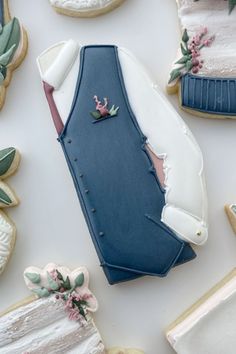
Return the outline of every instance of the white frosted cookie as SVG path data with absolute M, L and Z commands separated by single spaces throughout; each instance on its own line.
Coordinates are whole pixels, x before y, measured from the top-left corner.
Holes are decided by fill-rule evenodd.
M 3 213 L 0 209 L 0 274 L 3 272 L 9 260 L 15 244 L 16 236 L 16 229 L 13 223 L 5 213 Z
M 49 0 L 54 9 L 58 12 L 69 16 L 80 17 L 93 17 L 104 14 L 114 9 L 120 5 L 125 1 L 123 0 Z
M 6 94 L 6 90 L 9 85 L 11 81 L 12 75 L 14 70 L 18 68 L 24 59 L 27 52 L 28 42 L 27 38 L 27 34 L 25 30 L 22 26 L 17 18 L 11 18 L 8 5 L 8 0 L 0 0 L 0 110 L 3 106 L 5 101 Z
M 204 296 L 173 323 L 167 331 L 167 339 L 178 354 L 185 354 L 189 353 L 194 354 L 235 354 L 236 342 L 235 330 L 236 326 L 236 269 L 235 269 Z
M 72 271 L 68 268 L 55 265 L 51 263 L 42 269 L 35 267 L 30 267 L 25 270 L 24 275 L 27 287 L 36 295 L 17 304 L 0 317 L 0 353 L 9 354 L 30 354 L 43 353 L 60 354 L 65 353 L 72 354 L 104 354 L 105 350 L 99 333 L 91 317 L 91 312 L 96 312 L 98 305 L 95 297 L 88 288 L 89 276 L 87 269 L 83 267 L 79 267 Z
M 9 186 L 6 182 L 1 180 L 7 178 L 14 174 L 17 170 L 20 162 L 20 153 L 14 147 L 10 147 L 5 149 L 0 150 L 0 208 L 4 208 L 11 207 L 17 205 L 19 201 L 13 190 Z M 7 215 L 0 210 L 0 274 L 3 272 L 9 260 L 15 244 L 16 234 L 16 228 L 14 224 Z

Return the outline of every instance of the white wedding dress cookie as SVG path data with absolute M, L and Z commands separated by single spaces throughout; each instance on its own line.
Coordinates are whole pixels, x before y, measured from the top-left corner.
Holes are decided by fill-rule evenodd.
M 93 17 L 104 14 L 114 9 L 120 5 L 125 1 L 123 0 L 50 0 L 51 5 L 54 7 L 57 12 L 67 15 L 71 16 L 80 17 Z

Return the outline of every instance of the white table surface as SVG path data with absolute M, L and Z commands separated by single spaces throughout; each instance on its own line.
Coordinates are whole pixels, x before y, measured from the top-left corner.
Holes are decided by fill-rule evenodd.
M 35 62 L 36 56 L 49 46 L 61 40 L 74 38 L 82 44 L 97 43 L 112 43 L 127 47 L 142 61 L 163 90 L 179 43 L 179 32 L 175 0 L 127 0 L 119 9 L 99 18 L 82 20 L 59 15 L 53 11 L 47 0 L 10 0 L 11 13 L 18 17 L 26 27 L 29 37 L 29 53 L 21 66 L 15 73 L 7 95 L 6 103 L 0 114 L 0 147 L 16 146 L 22 152 L 22 162 L 18 173 L 8 180 L 17 192 L 22 202 L 18 207 L 9 210 L 9 214 L 16 224 L 18 231 L 16 247 L 12 258 L 0 281 L 0 311 L 29 295 L 22 277 L 23 270 L 29 265 L 43 266 L 52 261 L 72 267 L 85 264 L 90 271 L 91 279 L 90 284 L 100 303 L 100 308 L 94 318 L 107 346 L 119 345 L 140 347 L 148 354 L 174 354 L 164 336 L 164 330 L 177 316 L 234 267 L 236 260 L 236 241 L 223 210 L 224 203 L 236 202 L 236 165 L 235 161 L 236 141 L 236 121 L 209 120 L 192 117 L 179 110 L 176 97 L 168 97 L 193 132 L 204 154 L 209 203 L 209 241 L 204 247 L 198 250 L 198 258 L 189 264 L 176 268 L 164 279 L 148 277 L 115 286 L 109 286 L 101 269 L 89 235 L 64 157 L 56 138 L 56 133 L 53 126 Z

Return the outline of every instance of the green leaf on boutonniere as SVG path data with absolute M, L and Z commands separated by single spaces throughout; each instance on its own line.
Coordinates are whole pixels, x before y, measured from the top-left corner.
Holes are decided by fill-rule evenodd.
M 59 284 L 53 279 L 49 273 L 50 272 L 47 272 L 47 276 L 48 282 L 50 289 L 53 289 L 51 290 L 55 291 L 59 289 Z
M 42 297 L 46 297 L 50 296 L 50 293 L 46 288 L 42 287 L 43 288 L 33 289 L 32 290 L 37 296 L 41 298 Z
M 168 82 L 169 84 L 181 76 L 181 71 L 178 69 L 174 69 L 173 71 L 172 69 L 172 73 L 171 71 L 169 82 Z
M 36 273 L 25 273 L 25 277 L 27 277 L 32 283 L 36 284 L 40 283 L 41 279 L 40 274 Z
M 186 55 L 181 58 L 176 62 L 174 63 L 177 64 L 184 64 L 191 59 L 189 55 Z
M 182 36 L 182 40 L 185 44 L 186 43 L 189 41 L 189 37 L 187 31 L 187 29 L 185 29 Z
M 119 108 L 120 107 L 116 107 L 115 109 L 115 105 L 113 105 L 110 110 L 109 113 L 111 117 L 116 116 L 118 112 Z
M 2 203 L 9 206 L 12 202 L 12 200 L 10 198 L 3 189 L 0 188 L 0 203 Z
M 93 116 L 94 120 L 95 118 L 96 120 L 101 118 L 102 117 L 100 113 L 98 111 L 94 111 L 89 113 Z
M 76 287 L 81 287 L 84 283 L 84 274 L 82 273 L 80 274 L 76 277 L 75 282 Z
M 15 148 L 9 147 L 11 148 L 5 148 L 7 149 L 0 150 L 0 177 L 4 175 L 10 168 L 14 159 L 16 152 Z M 1 72 L 0 74 L 0 81 L 1 79 Z M 4 77 L 2 75 L 2 77 L 4 81 Z M 0 83 L 1 85 L 1 81 Z

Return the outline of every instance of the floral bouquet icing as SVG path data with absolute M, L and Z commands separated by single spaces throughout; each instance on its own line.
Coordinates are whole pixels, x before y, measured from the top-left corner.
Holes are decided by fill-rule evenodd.
M 27 268 L 24 273 L 24 277 L 27 287 L 40 298 L 52 295 L 54 296 L 56 300 L 62 302 L 69 319 L 82 322 L 87 320 L 87 313 L 96 311 L 99 306 L 95 297 L 88 288 L 89 276 L 87 269 L 84 267 L 79 267 L 72 271 L 68 268 L 58 266 L 52 263 L 50 263 L 43 269 L 32 267 Z

